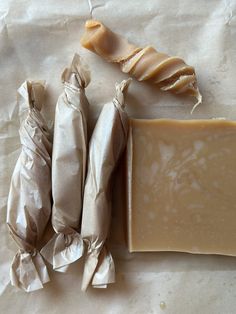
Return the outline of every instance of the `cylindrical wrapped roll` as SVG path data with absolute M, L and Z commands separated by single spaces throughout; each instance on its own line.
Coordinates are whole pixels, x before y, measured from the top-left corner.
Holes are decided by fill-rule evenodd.
M 42 237 L 51 213 L 51 154 L 52 146 L 48 128 L 40 112 L 43 102 L 44 86 L 39 82 L 25 82 L 19 90 L 19 94 L 24 98 L 29 107 L 29 111 L 26 118 L 23 122 L 19 131 L 22 148 L 20 155 L 18 159 L 12 176 L 8 201 L 7 218 L 7 222 L 11 235 L 19 247 L 19 251 L 15 256 L 11 265 L 10 276 L 12 285 L 19 287 L 28 292 L 43 288 L 43 284 L 49 281 L 47 269 L 43 259 L 37 249 L 39 242 Z
M 182 93 L 191 95 L 197 98 L 198 101 L 195 107 L 201 102 L 202 97 L 198 89 L 196 76 L 194 68 L 188 65 L 180 57 L 172 57 L 160 52 L 156 51 L 153 47 L 149 46 L 141 48 L 129 43 L 126 39 L 114 33 L 100 22 L 93 20 L 88 20 L 85 25 L 85 33 L 81 39 L 82 46 L 101 56 L 109 62 L 118 63 L 124 73 L 127 73 L 133 76 L 139 81 L 143 81 L 147 80 L 159 86 L 161 90 L 174 92 L 174 93 L 178 94 Z
M 83 207 L 81 234 L 87 246 L 82 285 L 82 290 L 86 290 L 90 283 L 95 287 L 105 287 L 110 283 L 115 282 L 115 274 L 114 263 L 111 254 L 104 245 L 108 236 L 110 226 L 111 210 L 111 177 L 113 172 L 126 145 L 128 130 L 128 118 L 125 110 L 124 94 L 129 84 L 130 80 L 126 80 L 116 85 L 116 95 L 112 102 L 106 104 L 103 108 L 98 120 L 91 138 L 89 149 L 88 168 L 87 176 L 85 185 Z
M 62 76 L 62 80 L 64 87 L 64 91 L 58 100 L 56 108 L 54 134 L 52 164 L 52 193 L 53 197 L 52 220 L 52 225 L 56 233 L 41 251 L 42 255 L 53 265 L 53 269 L 57 271 L 65 272 L 70 264 L 80 258 L 83 253 L 83 241 L 80 233 L 79 235 L 84 184 L 85 180 L 87 153 L 87 116 L 89 104 L 85 95 L 85 88 L 88 84 L 90 80 L 89 72 L 82 66 L 79 55 L 75 55 L 70 67 L 63 72 Z

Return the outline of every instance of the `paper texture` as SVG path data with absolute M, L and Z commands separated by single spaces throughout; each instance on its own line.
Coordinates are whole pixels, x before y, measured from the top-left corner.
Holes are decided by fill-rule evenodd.
M 37 250 L 38 243 L 42 237 L 51 213 L 51 154 L 52 146 L 50 140 L 49 130 L 40 112 L 43 102 L 44 86 L 40 83 L 26 81 L 20 88 L 18 92 L 22 96 L 29 107 L 27 117 L 22 123 L 19 133 L 22 147 L 22 150 L 18 159 L 12 176 L 8 201 L 7 218 L 7 222 L 11 235 L 18 245 L 19 249 L 13 260 L 10 271 L 11 283 L 15 286 L 29 292 L 42 288 L 44 283 L 48 282 L 49 278 L 46 266 L 40 254 Z
M 88 72 L 81 63 L 79 55 L 75 55 L 70 67 L 65 70 L 62 75 L 62 81 L 64 85 L 64 91 L 59 98 L 56 106 L 52 162 L 52 194 L 53 198 L 52 219 L 52 225 L 56 233 L 41 251 L 45 259 L 53 265 L 53 269 L 58 271 L 65 272 L 70 264 L 80 258 L 83 254 L 84 248 L 83 241 L 79 233 L 85 176 L 86 175 L 87 149 L 87 133 L 88 103 L 84 90 L 90 80 L 90 76 Z
M 90 140 L 88 160 L 88 168 L 84 193 L 81 234 L 87 245 L 83 278 L 82 285 L 82 290 L 86 290 L 91 281 L 94 287 L 106 287 L 106 285 L 115 281 L 114 264 L 111 254 L 107 250 L 104 245 L 109 233 L 111 214 L 111 201 L 112 175 L 126 146 L 129 124 L 127 115 L 125 111 L 125 102 L 124 95 L 131 80 L 125 80 L 116 85 L 116 94 L 113 101 L 104 106 L 96 124 L 94 131 Z
M 86 90 L 90 106 L 88 125 L 89 137 L 103 105 L 111 101 L 114 94 L 114 84 L 129 77 L 120 71 L 119 67 L 108 63 L 101 58 L 81 46 L 79 41 L 84 31 L 85 21 L 91 17 L 87 1 L 63 0 L 50 0 L 42 2 L 34 0 L 0 0 L 0 186 L 0 312 L 9 314 L 18 312 L 26 314 L 37 313 L 48 314 L 83 313 L 88 314 L 96 312 L 106 314 L 114 313 L 203 314 L 231 314 L 235 312 L 236 270 L 235 258 L 219 256 L 206 256 L 177 253 L 128 253 L 125 239 L 124 198 L 122 172 L 122 167 L 118 168 L 115 174 L 112 205 L 112 218 L 110 231 L 109 248 L 115 262 L 116 272 L 116 283 L 109 285 L 107 289 L 95 289 L 88 287 L 86 294 L 81 291 L 83 268 L 82 259 L 72 264 L 66 273 L 62 274 L 48 269 L 51 281 L 40 290 L 29 294 L 11 286 L 9 278 L 9 269 L 17 248 L 9 235 L 6 224 L 6 205 L 12 173 L 21 148 L 19 136 L 19 116 L 22 110 L 16 103 L 16 90 L 25 79 L 46 79 L 47 86 L 42 113 L 51 126 L 58 97 L 62 92 L 61 73 L 71 62 L 76 51 L 89 66 L 91 73 L 91 81 Z M 133 80 L 127 95 L 127 112 L 131 118 L 176 118 L 181 119 L 223 117 L 236 120 L 236 99 L 235 80 L 236 66 L 235 15 L 236 5 L 235 1 L 199 0 L 184 0 L 180 1 L 164 0 L 133 1 L 107 0 L 91 0 L 94 7 L 93 18 L 101 21 L 112 30 L 136 45 L 142 47 L 149 45 L 172 56 L 181 56 L 187 64 L 194 66 L 203 98 L 203 103 L 190 115 L 194 99 L 161 92 L 150 84 Z M 164 311 L 159 305 L 165 303 Z

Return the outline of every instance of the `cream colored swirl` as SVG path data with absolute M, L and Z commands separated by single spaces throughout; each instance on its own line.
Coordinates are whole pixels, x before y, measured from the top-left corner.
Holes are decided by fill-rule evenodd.
M 176 57 L 172 57 L 166 54 L 159 52 L 150 46 L 143 48 L 141 48 L 129 43 L 126 39 L 114 33 L 100 22 L 93 20 L 88 20 L 85 25 L 86 33 L 82 36 L 81 41 L 82 46 L 101 56 L 109 62 L 116 63 L 120 65 L 122 72 L 126 73 L 133 76 L 139 81 L 146 81 L 146 80 L 158 85 L 161 90 L 173 92 L 177 94 L 187 94 L 196 97 L 198 101 L 194 108 L 201 103 L 202 97 L 198 89 L 196 76 L 194 68 L 186 64 L 183 59 Z

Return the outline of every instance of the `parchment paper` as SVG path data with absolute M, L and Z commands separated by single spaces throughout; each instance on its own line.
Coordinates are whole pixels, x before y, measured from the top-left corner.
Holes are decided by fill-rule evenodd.
M 83 255 L 84 249 L 83 239 L 80 234 L 80 226 L 84 185 L 86 173 L 88 147 L 87 134 L 87 120 L 89 105 L 86 97 L 85 90 L 90 81 L 90 77 L 89 70 L 85 68 L 79 55 L 76 53 L 70 66 L 64 70 L 61 77 L 64 89 L 63 93 L 59 97 L 56 106 L 54 124 L 53 152 L 52 157 L 52 196 L 53 202 L 51 220 L 51 224 L 55 232 L 53 236 L 46 245 L 42 248 L 41 253 L 46 260 L 51 264 L 56 271 L 66 272 L 70 264 L 76 261 Z
M 85 20 L 90 18 L 88 3 L 84 0 L 76 1 L 49 0 L 42 3 L 35 0 L 1 0 L 0 5 L 0 180 L 0 303 L 0 313 L 73 313 L 106 313 L 199 313 L 230 314 L 235 312 L 236 304 L 236 258 L 220 256 L 197 256 L 188 254 L 158 253 L 129 254 L 125 245 L 124 228 L 124 212 L 121 174 L 122 168 L 118 169 L 113 201 L 113 219 L 111 228 L 110 245 L 111 251 L 116 264 L 116 283 L 110 286 L 106 290 L 88 289 L 87 293 L 81 293 L 82 261 L 72 265 L 66 274 L 50 272 L 51 281 L 42 290 L 28 294 L 18 290 L 9 284 L 9 268 L 16 249 L 7 232 L 6 219 L 6 203 L 11 175 L 19 152 L 20 144 L 18 132 L 21 108 L 16 106 L 16 89 L 26 79 L 44 79 L 48 82 L 45 109 L 46 117 L 52 120 L 57 99 L 62 90 L 60 79 L 61 72 L 70 62 L 75 52 L 79 53 L 91 69 L 91 82 L 86 92 L 91 105 L 89 126 L 90 134 L 102 106 L 113 97 L 115 83 L 127 77 L 117 67 L 107 63 L 81 47 L 79 41 L 82 34 Z M 138 45 L 146 45 L 151 44 L 158 49 L 171 55 L 179 55 L 189 64 L 195 66 L 199 84 L 203 97 L 203 104 L 196 109 L 192 117 L 190 113 L 193 103 L 191 98 L 183 98 L 158 92 L 155 87 L 142 83 L 132 82 L 127 99 L 127 110 L 131 117 L 142 118 L 172 117 L 179 118 L 198 118 L 221 117 L 236 119 L 236 93 L 235 86 L 236 62 L 235 20 L 236 1 L 155 0 L 141 1 L 97 0 L 92 3 L 97 6 L 93 11 L 94 18 L 101 20 L 114 31 L 124 35 L 129 40 Z
M 46 123 L 41 114 L 41 110 L 43 106 L 45 86 L 42 82 L 36 81 L 25 81 L 18 90 L 18 97 L 24 101 L 26 106 L 28 106 L 25 119 L 22 121 L 19 132 L 22 149 L 17 161 L 12 175 L 7 204 L 7 217 L 6 221 L 12 238 L 16 243 L 19 248 L 12 262 L 10 270 L 10 277 L 12 285 L 29 292 L 44 288 L 42 286 L 50 280 L 48 274 L 46 265 L 38 249 L 38 246 L 44 236 L 45 232 L 51 213 L 51 165 L 52 143 L 49 130 Z

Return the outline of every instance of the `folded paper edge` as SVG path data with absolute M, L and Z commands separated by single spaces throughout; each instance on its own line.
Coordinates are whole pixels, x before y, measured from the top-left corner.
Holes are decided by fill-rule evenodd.
M 82 280 L 81 290 L 85 292 L 87 289 L 92 279 L 98 263 L 98 258 L 99 252 L 98 252 L 94 250 L 94 251 L 91 252 L 86 254 L 86 258 L 85 258 L 83 275 Z
M 80 234 L 76 232 L 68 234 L 58 233 L 54 234 L 54 235 L 40 251 L 41 255 L 53 266 L 53 270 L 60 272 L 66 272 L 69 265 L 80 259 L 83 255 L 84 251 L 84 243 L 82 238 Z M 75 239 L 79 241 L 75 243 Z
M 108 284 L 115 282 L 115 268 L 114 261 L 110 252 L 109 252 L 104 245 L 100 251 L 96 250 L 90 251 L 92 252 L 87 253 L 84 265 L 84 269 L 81 288 L 82 291 L 86 291 L 90 284 L 95 288 L 106 288 Z M 103 277 L 105 273 L 105 278 Z
M 114 261 L 112 255 L 106 248 L 107 247 L 103 247 L 102 251 L 101 251 L 98 259 L 99 261 L 95 272 L 93 276 L 92 283 L 91 283 L 94 288 L 107 288 L 107 285 L 115 282 L 115 268 Z

